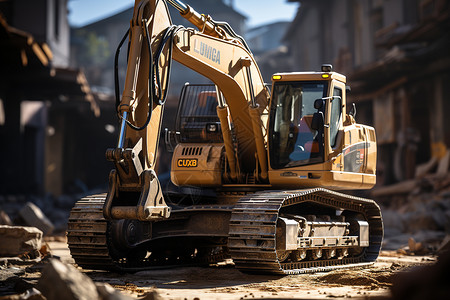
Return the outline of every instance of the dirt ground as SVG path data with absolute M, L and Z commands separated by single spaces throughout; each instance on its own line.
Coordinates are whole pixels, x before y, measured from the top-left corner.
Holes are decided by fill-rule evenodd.
M 161 299 L 236 299 L 271 298 L 280 299 L 284 298 L 307 299 L 333 299 L 346 298 L 367 299 L 382 298 L 389 295 L 393 275 L 419 265 L 429 264 L 435 261 L 435 257 L 429 256 L 409 256 L 398 254 L 394 251 L 383 251 L 375 264 L 368 268 L 359 268 L 320 273 L 280 277 L 276 276 L 249 275 L 241 273 L 233 268 L 232 264 L 224 264 L 207 268 L 193 267 L 185 267 L 138 272 L 134 274 L 124 274 L 83 270 L 83 272 L 96 282 L 105 282 L 128 295 L 139 298 L 153 291 L 157 292 Z M 64 240 L 60 239 L 48 242 L 53 255 L 58 256 L 63 262 L 74 263 Z M 34 273 L 29 267 L 27 273 L 22 276 L 31 280 L 39 278 L 39 268 Z

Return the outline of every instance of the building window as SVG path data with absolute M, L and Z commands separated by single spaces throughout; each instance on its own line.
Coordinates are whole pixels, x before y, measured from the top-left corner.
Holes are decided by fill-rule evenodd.
M 60 30 L 60 0 L 54 0 L 53 7 L 54 9 L 53 14 L 54 22 L 53 26 L 54 30 L 54 36 L 57 40 L 59 38 Z

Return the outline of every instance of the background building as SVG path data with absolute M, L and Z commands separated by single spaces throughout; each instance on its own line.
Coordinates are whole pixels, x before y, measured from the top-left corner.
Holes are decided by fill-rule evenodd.
M 254 53 L 266 82 L 274 72 L 318 70 L 322 63 L 332 63 L 336 71 L 346 74 L 352 90 L 349 100 L 358 106 L 357 122 L 372 124 L 376 128 L 379 148 L 378 173 L 379 184 L 386 184 L 414 177 L 417 165 L 444 157 L 450 144 L 450 119 L 444 115 L 450 108 L 450 104 L 444 93 L 445 83 L 450 79 L 449 36 L 449 0 L 288 0 L 301 4 L 293 23 L 277 22 L 246 30 L 246 17 L 233 9 L 233 1 L 190 0 L 190 4 L 199 11 L 228 22 L 238 34 L 244 35 Z M 1 186 L 0 193 L 44 193 L 60 194 L 106 186 L 107 174 L 112 166 L 104 158 L 104 151 L 116 143 L 117 125 L 113 95 L 113 58 L 117 45 L 128 28 L 132 13 L 132 8 L 82 27 L 70 29 L 67 20 L 67 0 L 7 0 L 0 2 L 0 38 L 2 43 L 0 79 L 0 134 L 5 146 L 0 148 L 1 161 L 8 171 L 0 173 Z M 185 82 L 200 83 L 209 81 L 175 62 L 163 127 L 173 127 L 178 95 Z M 126 59 L 126 44 L 120 56 L 120 83 L 124 82 Z M 174 24 L 190 25 L 171 9 Z
M 285 35 L 292 61 L 292 70 L 319 70 L 321 63 L 333 63 L 334 69 L 347 75 L 348 82 L 353 89 L 349 101 L 357 103 L 358 110 L 357 121 L 374 125 L 377 133 L 379 158 L 377 170 L 378 184 L 385 184 L 415 177 L 416 165 L 425 163 L 432 159 L 439 159 L 445 156 L 450 143 L 450 118 L 445 118 L 445 112 L 450 111 L 450 103 L 445 94 L 445 84 L 450 78 L 450 53 L 448 49 L 450 45 L 450 9 L 448 0 L 329 0 L 301 1 L 289 0 L 302 3 L 298 13 Z
M 291 70 L 291 61 L 286 44 L 283 38 L 291 23 L 282 21 L 278 22 L 270 23 L 248 29 L 245 34 L 246 40 L 256 59 L 265 82 L 270 83 L 272 75 L 277 72 L 281 72 Z
M 0 195 L 17 194 L 30 194 L 39 195 L 50 194 L 59 195 L 63 193 L 77 192 L 103 184 L 110 168 L 104 160 L 105 144 L 114 145 L 109 140 L 113 135 L 105 131 L 104 121 L 99 119 L 103 103 L 91 93 L 89 86 L 84 75 L 79 69 L 69 69 L 69 27 L 67 19 L 67 0 L 39 0 L 33 1 L 7 0 L 0 2 L 0 41 L 1 47 L 0 60 L 0 135 L 3 144 L 0 148 L 0 160 L 3 170 L 0 174 Z
M 81 27 L 72 29 L 71 56 L 71 66 L 83 68 L 90 84 L 95 91 L 102 91 L 112 94 L 114 90 L 114 58 L 116 50 L 122 38 L 130 26 L 130 20 L 133 15 L 133 7 L 106 18 Z M 245 23 L 245 17 L 233 9 L 232 1 L 214 0 L 193 0 L 188 3 L 200 13 L 212 15 L 216 21 L 227 21 L 240 36 L 244 33 Z M 186 81 L 202 83 L 209 81 L 196 73 L 175 62 L 173 66 L 169 91 L 169 96 L 178 97 L 182 88 Z M 170 5 L 168 5 L 173 24 L 182 25 L 186 27 L 193 27 L 193 25 L 187 21 Z M 121 52 L 119 64 L 119 74 L 120 82 L 123 83 L 126 75 L 126 41 Z

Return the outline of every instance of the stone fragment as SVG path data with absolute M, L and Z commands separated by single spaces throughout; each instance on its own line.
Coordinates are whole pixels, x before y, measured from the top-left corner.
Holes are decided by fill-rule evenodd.
M 446 252 L 450 252 L 450 235 L 446 235 L 446 237 L 445 237 L 440 245 L 437 250 L 437 253 L 440 255 L 444 254 Z
M 140 299 L 143 300 L 162 300 L 163 298 L 157 290 L 153 290 L 148 293 L 142 298 Z
M 40 229 L 46 235 L 50 234 L 54 231 L 54 226 L 48 218 L 44 214 L 39 207 L 29 201 L 20 211 L 19 214 L 24 221 L 27 225 L 36 227 Z
M 12 226 L 13 224 L 13 223 L 10 218 L 8 214 L 2 210 L 0 210 L 0 225 L 8 225 Z
M 7 297 L 6 299 L 9 300 L 46 300 L 46 299 L 38 290 L 34 288 L 30 288 L 30 289 L 21 294 L 13 295 Z M 3 296 L 2 298 L 0 298 L 0 299 L 4 299 Z
M 4 282 L 9 280 L 18 276 L 24 275 L 25 274 L 25 270 L 15 267 L 11 267 L 7 268 L 0 268 L 0 282 Z
M 421 178 L 430 173 L 438 164 L 438 160 L 436 157 L 432 157 L 428 162 L 420 165 L 416 166 L 415 175 L 416 178 Z
M 85 300 L 98 299 L 99 297 L 95 284 L 89 277 L 79 271 L 73 266 L 64 264 L 58 260 L 54 259 L 51 259 L 48 264 L 43 270 L 42 275 L 37 285 L 37 289 L 49 300 L 58 300 L 62 299 L 69 300 Z
M 96 287 L 97 287 L 97 291 L 100 297 L 99 299 L 104 300 L 131 300 L 136 299 L 126 295 L 115 289 L 110 285 L 107 283 L 95 283 Z
M 418 242 L 415 241 L 414 238 L 410 237 L 408 241 L 409 250 L 412 252 L 418 252 L 422 250 L 423 248 L 423 247 L 422 243 Z
M 449 169 L 450 161 L 450 150 L 447 150 L 446 154 L 441 158 L 439 162 L 438 167 L 436 174 L 439 176 L 444 176 L 448 173 Z
M 31 254 L 35 254 L 39 256 L 38 250 L 41 249 L 43 232 L 37 228 L 33 227 L 13 226 L 4 225 L 0 225 L 0 237 L 2 242 L 0 244 L 0 257 L 10 257 L 19 256 L 27 253 Z

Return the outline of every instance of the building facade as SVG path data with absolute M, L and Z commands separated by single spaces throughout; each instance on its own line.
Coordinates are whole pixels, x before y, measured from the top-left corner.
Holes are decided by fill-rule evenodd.
M 108 133 L 99 118 L 100 112 L 104 105 L 94 98 L 83 72 L 69 68 L 69 30 L 67 14 L 67 0 L 6 0 L 0 2 L 0 42 L 2 46 L 0 53 L 0 129 L 0 138 L 3 142 L 0 148 L 0 160 L 3 170 L 0 174 L 0 195 L 18 194 L 31 195 L 59 194 L 90 188 L 100 184 L 99 175 L 103 172 L 101 182 L 105 182 L 110 168 L 104 158 L 105 145 Z M 94 144 L 102 148 L 101 153 L 97 155 L 98 149 L 91 150 Z M 106 144 L 114 145 L 113 139 Z
M 450 8 L 448 0 L 327 0 L 303 1 L 288 0 L 301 3 L 298 14 L 285 35 L 294 68 L 298 70 L 318 70 L 323 63 L 333 63 L 335 71 L 347 74 L 348 84 L 353 88 L 348 101 L 356 103 L 358 108 L 357 121 L 375 126 L 378 144 L 378 183 L 386 184 L 415 177 L 416 166 L 425 163 L 433 158 L 442 159 L 450 145 L 450 118 L 446 118 L 445 112 L 450 110 L 450 101 L 445 93 L 445 84 L 450 78 L 450 53 L 448 49 L 450 42 Z
M 93 88 L 112 94 L 114 90 L 114 56 L 118 46 L 122 38 L 130 26 L 130 21 L 133 14 L 133 7 L 106 18 L 86 25 L 81 27 L 72 29 L 71 54 L 71 66 L 76 67 L 82 67 L 85 71 L 89 82 Z M 188 3 L 200 13 L 210 15 L 217 21 L 227 21 L 238 34 L 242 35 L 244 31 L 245 21 L 246 17 L 234 10 L 232 1 L 214 0 L 193 0 Z M 192 83 L 204 83 L 209 81 L 200 75 L 175 62 L 173 66 L 169 91 L 169 96 L 178 97 L 181 91 L 182 86 L 188 81 Z M 123 84 L 126 73 L 126 41 L 120 53 L 119 62 L 119 81 Z M 174 24 L 189 27 L 193 27 L 193 25 L 180 16 L 178 11 L 168 4 L 173 25 Z M 84 56 L 86 51 L 90 51 L 96 55 L 90 55 L 87 60 Z M 98 46 L 94 49 L 93 44 Z
M 265 82 L 270 83 L 271 77 L 274 73 L 287 71 L 291 69 L 291 62 L 290 57 L 288 54 L 288 49 L 283 38 L 291 22 L 280 21 L 266 24 L 248 29 L 245 36 L 247 42 L 255 57 Z

